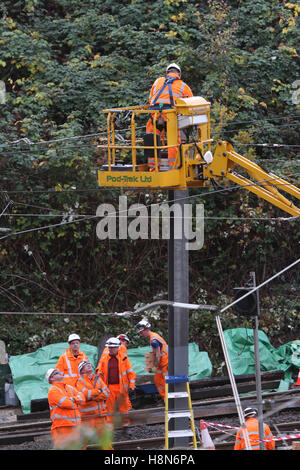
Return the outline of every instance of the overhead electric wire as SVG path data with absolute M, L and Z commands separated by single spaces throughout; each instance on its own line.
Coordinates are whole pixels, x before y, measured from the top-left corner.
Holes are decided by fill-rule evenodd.
M 5 212 L 9 205 L 11 205 L 12 201 L 9 200 L 7 204 L 3 210 L 0 215 L 1 218 L 2 216 Z
M 20 190 L 0 190 L 0 194 L 1 192 L 9 194 L 14 193 L 20 193 L 24 194 L 27 193 L 32 194 L 37 193 L 58 194 L 66 192 L 69 193 L 83 192 L 109 190 L 113 189 L 119 191 L 124 188 L 114 187 L 115 188 L 105 187 L 96 187 L 98 188 L 63 190 L 64 189 L 58 190 L 26 190 L 28 191 Z M 181 199 L 176 199 L 176 201 L 181 200 L 185 200 L 193 198 L 216 194 L 234 190 L 239 190 L 245 188 L 249 186 L 259 186 L 277 179 L 279 177 L 275 176 L 259 182 L 252 182 L 248 184 L 231 186 L 229 187 L 211 191 L 201 194 L 191 195 L 185 196 Z M 293 173 L 287 176 L 299 176 L 300 173 Z M 278 186 L 284 186 L 290 183 L 279 183 Z M 138 190 L 149 191 L 149 188 L 140 188 Z M 129 190 L 133 188 L 125 188 L 126 190 Z M 168 202 L 176 202 L 171 200 Z M 178 189 L 183 189 L 182 187 Z
M 35 227 L 31 229 L 15 232 L 10 233 L 0 238 L 2 240 L 16 235 L 28 233 L 39 230 L 43 230 L 65 225 L 73 224 L 76 223 L 101 217 L 98 215 L 93 215 L 91 216 L 87 216 L 80 219 L 74 220 L 72 221 L 62 222 L 58 224 L 54 224 L 40 227 Z M 232 191 L 232 187 L 228 188 L 223 188 L 219 190 L 210 191 L 204 194 L 200 195 L 196 194 L 197 195 L 192 195 L 186 196 L 182 198 L 174 200 L 169 200 L 168 203 L 191 199 L 197 197 L 201 197 L 221 192 Z M 258 186 L 262 184 L 273 180 L 277 178 L 273 178 L 257 183 L 253 183 L 245 185 L 241 185 L 233 188 L 236 189 L 243 189 L 248 186 Z M 283 218 L 278 218 L 281 220 L 294 220 L 299 219 L 299 215 L 295 217 Z M 117 215 L 115 210 L 114 213 L 108 214 L 105 216 L 113 215 Z M 143 207 L 151 207 L 152 204 L 146 206 L 143 205 Z M 125 211 L 119 211 L 118 214 L 121 212 L 126 212 Z M 73 214 L 69 214 L 70 216 Z M 225 218 L 228 219 L 229 217 Z
M 234 145 L 238 146 L 263 147 L 284 148 L 291 149 L 296 148 L 300 148 L 300 144 L 290 144 L 278 143 L 266 142 L 268 143 L 262 142 L 255 142 L 249 143 L 235 142 Z M 53 147 L 47 150 L 52 150 L 56 152 L 66 151 L 75 149 L 79 151 L 85 148 L 90 149 L 94 149 L 97 153 L 97 146 L 94 144 L 79 144 L 79 146 L 65 147 Z M 6 155 L 10 156 L 11 155 L 16 155 L 16 153 L 23 154 L 29 154 L 31 155 L 35 153 L 39 153 L 39 150 L 35 149 L 17 149 L 11 150 L 1 150 L 1 154 L 2 156 Z M 43 155 L 43 158 L 52 158 L 52 156 L 48 155 Z M 130 140 L 126 140 L 126 142 L 131 142 Z
M 29 145 L 39 145 L 51 143 L 55 143 L 64 141 L 68 140 L 81 139 L 86 138 L 97 137 L 107 135 L 105 131 L 101 133 L 88 134 L 77 136 L 66 137 L 58 139 L 54 139 L 46 141 L 42 141 L 34 142 L 30 141 L 30 139 L 26 138 L 22 138 L 15 141 L 10 141 L 9 143 L 14 145 L 21 142 L 25 143 Z
M 24 137 L 13 141 L 9 141 L 4 144 L 6 145 L 11 145 L 15 146 L 17 144 L 24 143 L 31 146 L 34 145 L 42 145 L 62 142 L 70 140 L 76 140 L 95 137 L 100 137 L 107 136 L 107 131 L 102 131 L 104 132 L 80 135 L 78 136 L 64 137 L 56 139 L 52 139 L 45 141 L 41 141 L 33 142 L 28 138 Z M 300 118 L 300 115 L 296 115 L 280 116 L 276 116 L 267 118 L 251 120 L 246 121 L 228 122 L 224 126 L 233 126 L 243 124 L 256 123 L 275 120 L 282 120 L 292 118 Z M 128 132 L 129 128 L 125 129 L 117 129 L 118 133 L 123 132 Z M 282 126 L 289 126 L 294 123 L 287 123 Z M 281 126 L 276 124 L 276 128 Z M 4 141 L 0 142 L 0 144 Z
M 264 221 L 268 222 L 275 221 L 291 221 L 300 218 L 300 216 L 291 217 L 287 218 L 277 217 L 272 217 L 268 218 L 262 217 L 237 217 L 228 215 L 228 216 L 219 217 L 205 216 L 203 217 L 197 216 L 198 219 L 211 220 L 229 220 L 233 222 L 236 221 Z M 77 217 L 88 218 L 93 217 L 98 218 L 109 217 L 109 214 L 106 216 L 100 216 L 89 214 L 63 213 L 65 214 L 48 214 L 18 213 L 5 213 L 5 216 L 12 217 L 40 217 L 44 218 L 49 217 L 65 217 L 63 218 Z M 172 220 L 180 219 L 181 220 L 193 220 L 195 217 L 184 216 L 180 217 L 172 216 Z M 126 215 L 120 216 L 118 212 L 112 213 L 110 215 L 118 216 L 118 218 L 134 218 L 137 216 L 131 215 Z M 141 219 L 149 219 L 156 218 L 156 216 L 148 215 L 150 216 L 145 216 L 139 215 L 138 218 Z M 144 208 L 148 208 L 150 206 L 140 206 Z M 76 221 L 85 220 L 83 219 L 79 219 Z
M 124 188 L 114 187 L 96 187 L 98 188 L 93 188 L 67 189 L 57 189 L 31 190 L 14 190 L 0 189 L 0 193 L 14 194 L 19 193 L 25 194 L 44 193 L 56 194 L 65 193 L 69 193 L 97 191 L 107 191 L 124 189 Z M 258 185 L 259 183 L 252 182 L 252 184 L 232 187 L 227 190 L 243 188 L 241 187 L 246 186 Z M 287 177 L 291 176 L 295 177 L 300 175 L 297 173 L 292 173 L 286 176 Z M 149 188 L 137 188 L 141 191 L 150 190 Z M 269 180 L 265 180 L 264 182 L 272 181 L 272 180 L 277 178 L 272 178 Z M 284 184 L 280 182 L 279 186 L 284 186 Z M 125 188 L 127 190 L 133 189 L 128 187 Z M 256 164 L 263 163 L 264 162 L 260 162 Z M 177 189 L 182 189 L 181 187 Z M 214 191 L 217 192 L 219 191 Z
M 267 118 L 251 120 L 244 121 L 228 122 L 227 121 L 226 125 L 236 125 L 253 123 L 269 121 L 274 120 L 282 120 L 292 118 L 300 118 L 300 114 L 295 114 L 297 115 L 292 114 L 294 115 L 280 116 L 276 116 Z
M 290 122 L 292 123 L 280 124 L 279 125 L 275 124 L 274 123 L 273 128 L 279 129 L 280 128 L 290 127 L 297 126 L 300 124 L 300 122 Z M 235 129 L 227 129 L 227 125 L 228 124 L 224 125 L 225 129 L 221 128 L 220 131 L 212 131 L 211 133 L 212 135 L 217 134 L 221 133 L 219 132 L 226 133 L 232 133 L 238 131 Z M 256 132 L 256 133 L 260 133 L 265 128 L 258 127 L 254 129 L 253 126 L 252 128 L 242 129 L 241 130 L 245 132 L 246 131 L 252 130 Z M 211 125 L 211 129 L 215 128 L 213 127 L 215 126 Z

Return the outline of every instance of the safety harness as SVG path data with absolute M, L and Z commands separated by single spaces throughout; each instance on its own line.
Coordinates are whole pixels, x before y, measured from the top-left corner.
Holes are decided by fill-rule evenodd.
M 166 87 L 168 86 L 170 99 L 171 105 L 171 107 L 174 107 L 174 101 L 172 91 L 172 84 L 175 80 L 179 80 L 179 78 L 177 77 L 167 76 L 165 80 L 163 85 L 159 91 L 158 89 L 157 95 L 153 102 L 151 108 L 151 110 L 153 105 L 154 107 L 159 97 Z

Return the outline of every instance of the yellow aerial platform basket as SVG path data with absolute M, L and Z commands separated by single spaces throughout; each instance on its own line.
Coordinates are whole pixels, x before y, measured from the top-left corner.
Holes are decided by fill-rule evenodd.
M 197 178 L 200 166 L 206 163 L 201 157 L 201 153 L 210 149 L 210 103 L 201 97 L 193 97 L 177 100 L 175 108 L 162 110 L 152 109 L 148 106 L 142 107 L 119 108 L 104 110 L 107 115 L 107 144 L 98 146 L 107 150 L 108 163 L 102 167 L 98 174 L 98 182 L 100 186 L 164 189 L 179 187 L 183 189 L 190 185 L 202 185 L 201 179 Z M 131 112 L 131 140 L 124 142 L 117 142 L 114 122 L 117 114 L 124 111 Z M 146 120 L 152 116 L 154 131 L 152 135 L 153 145 L 147 145 L 144 140 L 136 138 L 136 118 L 145 114 Z M 116 155 L 122 151 L 130 149 L 132 157 L 130 164 L 126 165 L 119 161 Z M 156 124 L 158 116 L 163 114 L 166 120 L 166 128 L 162 137 L 161 132 L 157 133 Z M 139 156 L 150 155 L 154 158 L 155 165 L 150 172 L 147 162 L 140 163 Z M 171 167 L 168 162 L 168 152 L 169 148 L 177 148 L 177 154 L 175 164 Z M 190 128 L 196 129 L 196 139 L 192 141 L 187 139 L 184 130 Z
M 103 110 L 107 117 L 107 143 L 97 146 L 107 152 L 107 162 L 98 172 L 98 183 L 100 187 L 109 187 L 161 189 L 183 189 L 208 185 L 211 181 L 226 178 L 262 198 L 286 212 L 294 216 L 300 216 L 300 210 L 295 205 L 279 192 L 278 188 L 288 193 L 294 197 L 300 199 L 300 190 L 295 186 L 271 173 L 269 173 L 257 164 L 236 153 L 231 144 L 225 141 L 216 142 L 214 155 L 211 151 L 211 145 L 213 141 L 210 136 L 210 103 L 203 98 L 195 96 L 190 98 L 182 99 L 177 99 L 173 108 L 168 109 L 156 107 L 142 106 L 109 109 Z M 115 123 L 120 115 L 125 112 L 130 118 L 130 136 L 127 140 L 119 138 Z M 137 135 L 137 120 L 143 119 L 143 137 Z M 147 119 L 152 119 L 153 125 L 153 134 L 145 133 Z M 175 163 L 168 158 L 169 149 L 175 149 L 176 156 Z M 121 156 L 123 152 L 129 154 L 129 162 L 125 163 Z M 248 173 L 250 179 L 236 172 L 241 168 Z M 162 116 L 164 125 L 161 129 L 158 122 Z M 151 167 L 148 159 L 152 161 Z

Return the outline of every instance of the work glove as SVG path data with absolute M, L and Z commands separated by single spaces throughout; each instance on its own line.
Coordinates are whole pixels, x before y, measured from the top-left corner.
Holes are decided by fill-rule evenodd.
M 151 373 L 155 373 L 157 371 L 157 367 L 151 367 L 153 368 L 149 368 L 149 372 Z
M 134 400 L 135 398 L 135 390 L 133 389 L 129 389 L 129 398 L 130 400 Z

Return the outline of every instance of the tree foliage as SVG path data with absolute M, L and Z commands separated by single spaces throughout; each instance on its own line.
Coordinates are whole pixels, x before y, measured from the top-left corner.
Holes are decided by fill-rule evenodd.
M 192 88 L 194 95 L 203 96 L 211 102 L 213 137 L 231 140 L 238 152 L 296 183 L 299 170 L 297 147 L 299 108 L 297 90 L 294 85 L 299 75 L 299 59 L 296 47 L 299 5 L 285 1 L 271 0 L 208 0 L 101 1 L 94 0 L 3 0 L 0 6 L 0 75 L 6 86 L 6 101 L 0 105 L 1 205 L 1 225 L 21 234 L 1 239 L 1 311 L 102 312 L 131 310 L 137 302 L 149 302 L 159 295 L 167 296 L 167 244 L 162 241 L 98 240 L 96 236 L 96 218 L 87 218 L 78 222 L 78 213 L 93 217 L 100 202 L 109 202 L 117 206 L 120 191 L 97 189 L 96 172 L 104 157 L 96 146 L 104 135 L 105 121 L 102 109 L 147 103 L 149 90 L 155 78 L 163 74 L 167 64 L 174 61 L 180 63 L 184 79 Z M 247 279 L 249 271 L 254 270 L 261 281 L 294 260 L 299 238 L 297 221 L 257 220 L 282 216 L 279 211 L 241 190 L 229 196 L 211 195 L 193 199 L 206 204 L 205 247 L 190 255 L 190 300 L 195 303 L 204 293 L 208 304 L 230 301 L 234 287 Z M 83 328 L 88 339 L 96 344 L 99 336 L 105 332 L 118 333 L 120 322 L 101 318 L 78 321 L 74 318 L 10 317 L 1 322 L 1 335 L 11 346 L 13 353 L 21 353 L 49 342 L 64 341 L 69 329 Z M 286 338 L 292 338 L 297 323 L 296 306 L 297 283 L 293 272 L 278 281 L 282 289 L 279 293 L 271 287 L 264 292 L 261 325 L 271 336 L 279 332 L 270 320 L 278 309 L 278 321 Z M 213 319 L 191 317 L 194 327 L 190 337 L 205 348 L 212 348 L 216 332 Z M 161 194 L 127 191 L 128 201 L 148 203 L 160 200 Z M 260 143 L 283 144 L 279 148 L 257 146 Z M 240 324 L 240 319 L 229 317 L 228 326 Z M 166 333 L 166 323 L 157 321 L 157 327 Z M 124 320 L 122 327 L 131 332 L 132 325 Z

